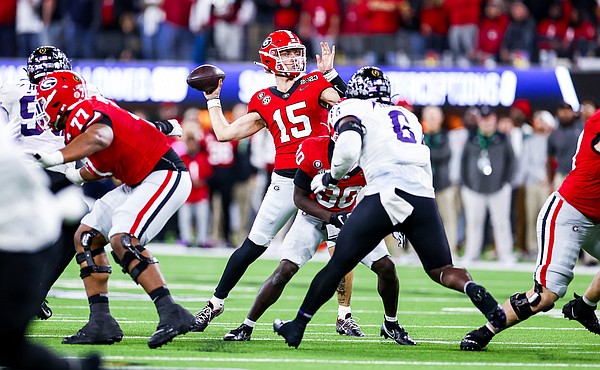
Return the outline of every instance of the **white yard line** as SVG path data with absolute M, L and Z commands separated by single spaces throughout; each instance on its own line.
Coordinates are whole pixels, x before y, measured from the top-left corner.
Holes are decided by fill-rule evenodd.
M 275 358 L 238 358 L 198 357 L 173 357 L 127 356 L 105 356 L 104 359 L 110 361 L 177 361 L 186 362 L 190 361 L 213 362 L 227 362 L 240 363 L 244 362 L 261 363 L 295 363 L 318 364 L 337 364 L 360 365 L 380 365 L 431 366 L 458 366 L 481 367 L 517 367 L 521 368 L 540 367 L 567 367 L 590 368 L 600 368 L 600 364 L 581 364 L 559 363 L 548 363 L 536 362 L 530 363 L 476 362 L 425 361 L 385 361 L 329 359 L 297 359 Z

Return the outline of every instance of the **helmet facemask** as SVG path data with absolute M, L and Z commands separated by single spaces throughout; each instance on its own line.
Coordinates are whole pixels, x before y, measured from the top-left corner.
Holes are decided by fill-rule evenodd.
M 302 45 L 293 45 L 274 49 L 277 55 L 276 56 L 276 66 L 275 73 L 283 75 L 286 77 L 294 78 L 306 71 L 306 48 Z M 293 51 L 300 51 L 295 56 Z

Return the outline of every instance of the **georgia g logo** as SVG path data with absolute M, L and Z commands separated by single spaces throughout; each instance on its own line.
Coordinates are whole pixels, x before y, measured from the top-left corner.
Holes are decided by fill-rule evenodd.
M 267 37 L 263 42 L 261 46 L 261 48 L 265 48 L 266 47 L 272 43 L 272 39 L 271 37 Z
M 50 90 L 56 86 L 58 82 L 56 78 L 54 77 L 48 77 L 41 82 L 39 86 L 42 91 Z

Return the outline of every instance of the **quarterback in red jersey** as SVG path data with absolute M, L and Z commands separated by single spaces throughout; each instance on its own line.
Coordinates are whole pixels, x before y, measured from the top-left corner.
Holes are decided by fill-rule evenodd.
M 579 139 L 571 170 L 558 190 L 551 194 L 540 211 L 537 222 L 538 255 L 534 278 L 534 287 L 525 293 L 516 293 L 502 305 L 507 315 L 507 328 L 514 325 L 541 311 L 547 311 L 554 307 L 554 303 L 566 294 L 567 288 L 574 276 L 573 270 L 582 248 L 595 258 L 600 258 L 600 240 L 598 236 L 600 232 L 600 112 L 598 111 L 587 120 Z M 600 299 L 600 275 L 598 273 L 582 297 L 575 294 L 575 298 L 564 305 L 562 311 L 565 317 L 571 320 L 576 320 L 591 332 L 600 335 L 600 324 L 594 312 Z M 482 350 L 496 333 L 488 324 L 467 334 L 461 344 L 461 349 Z
M 214 92 L 205 93 L 212 127 L 219 141 L 239 140 L 252 135 L 265 127 L 269 130 L 274 139 L 276 150 L 274 170 L 270 184 L 248 236 L 243 243 L 231 256 L 212 297 L 204 308 L 196 314 L 196 322 L 193 331 L 203 331 L 212 319 L 223 312 L 224 300 L 240 279 L 250 264 L 263 254 L 276 234 L 287 222 L 297 210 L 293 200 L 294 185 L 293 180 L 297 167 L 295 155 L 299 145 L 305 138 L 329 134 L 329 128 L 322 119 L 324 109 L 336 103 L 345 90 L 345 83 L 333 68 L 335 47 L 321 42 L 321 55 L 316 56 L 318 71 L 303 75 L 306 69 L 306 48 L 292 31 L 278 30 L 268 35 L 263 42 L 259 52 L 261 66 L 269 73 L 275 75 L 275 86 L 261 90 L 254 94 L 249 103 L 247 113 L 230 123 L 224 117 L 219 98 L 222 81 Z
M 63 344 L 110 344 L 121 340 L 124 335 L 109 309 L 107 284 L 111 268 L 103 247 L 110 242 L 114 259 L 135 282 L 143 287 L 157 307 L 159 318 L 158 328 L 148 341 L 149 348 L 157 348 L 170 341 L 177 335 L 186 333 L 194 322 L 194 315 L 173 301 L 157 263 L 158 262 L 144 246 L 156 236 L 168 220 L 186 200 L 191 190 L 191 180 L 185 165 L 168 144 L 166 135 L 180 134 L 180 125 L 166 121 L 154 124 L 138 117 L 101 97 L 88 98 L 85 81 L 72 71 L 51 72 L 42 79 L 37 88 L 36 98 L 40 105 L 39 124 L 54 131 L 65 130 L 65 147 L 53 153 L 36 153 L 35 156 L 44 167 L 81 160 L 86 164 L 83 168 L 67 170 L 66 177 L 74 183 L 80 185 L 87 181 L 113 176 L 121 181 L 122 185 L 109 192 L 96 202 L 92 210 L 82 220 L 75 237 L 76 256 L 90 305 L 90 318 L 88 323 L 74 335 L 64 338 Z
M 262 285 L 247 317 L 242 324 L 225 335 L 224 340 L 241 341 L 249 340 L 255 323 L 262 315 L 281 295 L 286 285 L 302 266 L 312 258 L 321 242 L 326 241 L 332 254 L 340 229 L 356 204 L 358 193 L 366 184 L 363 171 L 358 167 L 351 171 L 335 185 L 315 194 L 311 190 L 311 182 L 314 177 L 329 169 L 334 143 L 329 135 L 306 139 L 301 145 L 296 156 L 296 161 L 299 167 L 295 176 L 294 202 L 299 208 L 295 219 L 281 246 L 281 256 L 280 263 L 273 273 Z M 361 262 L 378 275 L 378 289 L 384 305 L 386 320 L 396 320 L 399 285 L 394 264 L 390 258 L 386 245 L 382 240 Z M 337 319 L 336 330 L 340 335 L 365 336 L 351 316 L 350 305 L 351 285 L 347 288 L 344 284 L 348 278 L 347 274 L 338 287 L 338 302 L 346 301 L 346 306 L 340 305 L 340 313 L 345 314 Z M 398 326 L 399 330 L 392 335 L 380 334 L 393 339 L 399 344 L 406 345 L 416 344 L 402 328 Z

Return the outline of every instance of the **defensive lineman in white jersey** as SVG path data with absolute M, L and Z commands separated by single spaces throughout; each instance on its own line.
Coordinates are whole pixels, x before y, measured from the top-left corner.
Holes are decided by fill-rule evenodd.
M 336 122 L 345 117 L 357 117 L 364 127 L 365 135 L 345 135 L 339 137 L 344 141 L 336 146 L 337 159 L 334 155 L 331 172 L 333 177 L 340 178 L 350 169 L 347 165 L 353 165 L 344 159 L 362 145 L 362 150 L 357 163 L 363 169 L 367 183 L 365 190 L 365 195 L 370 195 L 396 187 L 416 196 L 434 198 L 429 148 L 423 144 L 423 134 L 422 127 L 417 117 L 405 108 L 397 106 L 393 106 L 372 101 L 355 99 L 347 99 L 333 107 L 330 113 L 330 122 Z
M 0 125 L 4 127 L 8 133 L 24 152 L 33 153 L 37 152 L 52 153 L 64 147 L 64 136 L 38 127 L 36 120 L 37 111 L 36 96 L 36 86 L 45 75 L 55 70 L 71 70 L 71 63 L 65 54 L 58 48 L 51 46 L 42 46 L 33 51 L 27 61 L 27 66 L 26 70 L 28 78 L 15 83 L 6 83 L 0 87 Z M 73 239 L 79 219 L 73 224 L 65 223 L 62 228 L 61 237 L 55 242 L 51 256 L 47 261 L 41 274 L 46 277 L 40 290 L 47 292 L 64 270 L 75 254 Z M 46 173 L 50 179 L 50 190 L 56 193 L 68 187 L 73 192 L 79 192 L 81 196 L 73 194 L 71 198 L 75 201 L 79 200 L 80 204 L 72 206 L 76 208 L 87 208 L 84 203 L 81 190 L 76 190 L 67 176 L 75 171 L 74 163 L 56 165 L 47 169 Z M 53 314 L 45 301 L 41 303 L 40 310 L 35 314 L 41 319 L 47 319 Z M 91 94 L 100 95 L 97 88 L 91 87 Z M 30 155 L 32 165 L 39 166 Z
M 286 323 L 278 319 L 274 323 L 274 330 L 285 339 L 289 346 L 297 347 L 301 342 L 306 326 L 316 311 L 333 295 L 338 281 L 349 271 L 386 236 L 395 231 L 403 232 L 414 248 L 425 270 L 432 280 L 446 287 L 465 293 L 479 310 L 497 327 L 504 327 L 506 323 L 506 314 L 487 290 L 474 282 L 468 272 L 463 268 L 453 266 L 449 246 L 434 198 L 429 150 L 423 143 L 423 132 L 417 117 L 407 110 L 391 105 L 391 83 L 385 74 L 377 67 L 362 67 L 349 80 L 346 95 L 349 99 L 335 105 L 330 113 L 330 123 L 338 135 L 333 154 L 331 170 L 314 178 L 310 186 L 314 192 L 319 192 L 336 183 L 357 163 L 363 169 L 366 179 L 365 196 L 357 205 L 338 236 L 336 251 L 329 262 L 315 277 L 295 319 Z

